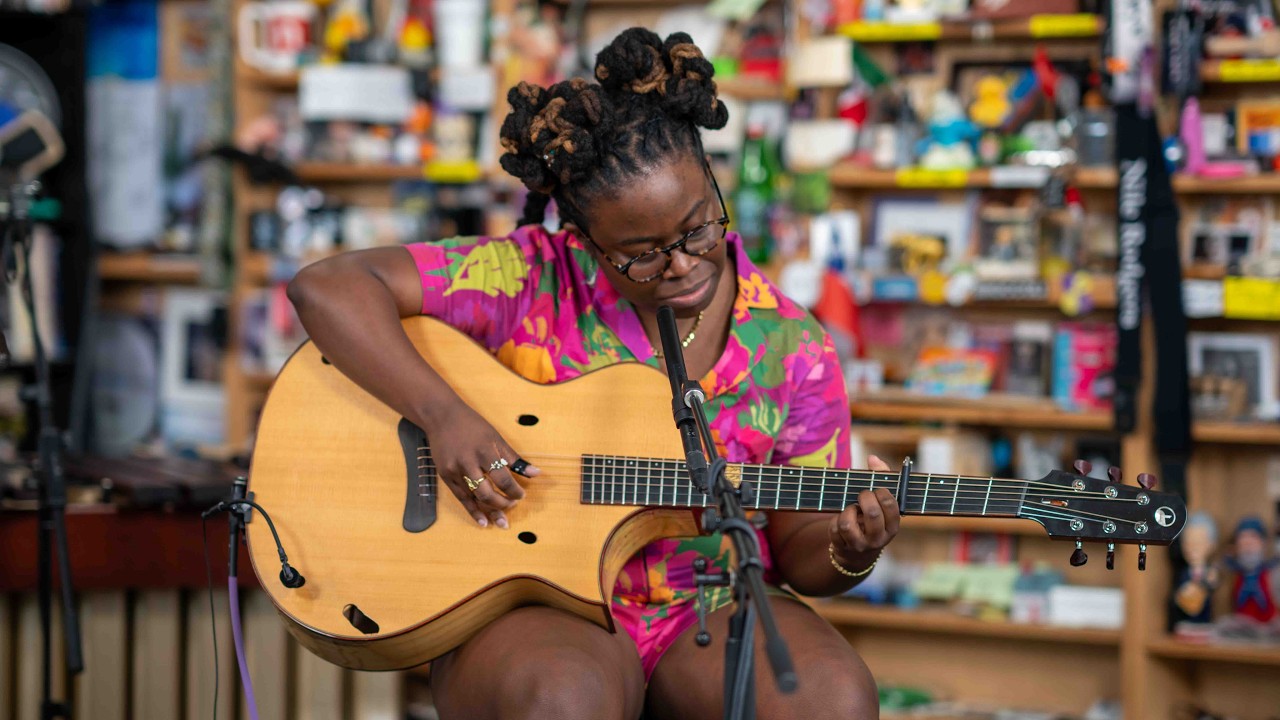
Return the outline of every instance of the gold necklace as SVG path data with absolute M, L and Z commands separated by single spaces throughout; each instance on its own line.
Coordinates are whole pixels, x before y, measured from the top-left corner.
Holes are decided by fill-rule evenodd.
M 704 315 L 704 311 L 700 311 L 697 316 L 694 324 L 688 334 L 681 342 L 682 348 L 687 348 L 695 338 L 696 334 Z M 663 359 L 664 355 L 661 349 L 650 345 L 654 355 L 657 359 Z

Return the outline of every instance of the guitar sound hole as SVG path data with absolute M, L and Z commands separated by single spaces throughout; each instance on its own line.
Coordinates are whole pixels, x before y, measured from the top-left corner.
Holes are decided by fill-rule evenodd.
M 379 626 L 377 623 L 360 611 L 358 607 L 353 604 L 348 604 L 343 609 L 343 615 L 356 629 L 365 634 L 375 634 L 379 632 Z
M 518 539 L 523 543 L 531 545 L 537 542 L 537 535 L 531 532 L 525 531 L 518 534 Z
M 326 356 L 321 356 L 321 360 L 322 364 L 328 365 L 332 365 L 331 361 L 328 360 Z
M 518 423 L 523 426 L 531 426 L 535 425 L 539 422 L 539 418 L 537 416 L 526 414 L 521 414 L 518 419 Z

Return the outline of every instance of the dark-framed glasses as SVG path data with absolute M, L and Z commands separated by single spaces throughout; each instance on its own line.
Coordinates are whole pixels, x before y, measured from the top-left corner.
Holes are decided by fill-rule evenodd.
M 704 223 L 684 234 L 678 241 L 666 246 L 649 250 L 621 264 L 616 263 L 593 239 L 588 238 L 605 259 L 621 274 L 634 282 L 641 283 L 651 282 L 660 278 L 670 266 L 672 253 L 679 249 L 689 256 L 698 257 L 710 253 L 726 236 L 730 220 L 721 192 L 709 167 L 705 168 L 715 190 L 722 212 L 721 217 Z

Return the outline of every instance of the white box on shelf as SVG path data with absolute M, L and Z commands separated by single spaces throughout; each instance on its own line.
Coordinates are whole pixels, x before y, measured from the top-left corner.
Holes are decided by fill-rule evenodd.
M 406 67 L 387 65 L 359 64 L 310 65 L 301 70 L 299 84 L 299 106 L 302 119 L 309 121 L 341 120 L 396 124 L 405 122 L 411 114 L 414 102 L 410 73 Z
M 1120 588 L 1059 585 L 1050 589 L 1048 605 L 1048 624 L 1068 627 L 1083 627 L 1113 629 L 1119 629 L 1122 625 L 1124 617 L 1124 593 Z

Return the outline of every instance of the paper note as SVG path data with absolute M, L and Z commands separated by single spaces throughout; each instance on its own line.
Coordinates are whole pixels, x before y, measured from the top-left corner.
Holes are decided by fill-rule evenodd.
M 1260 59 L 1231 59 L 1221 61 L 1219 68 L 1221 80 L 1225 82 L 1256 82 L 1280 80 L 1280 59 L 1268 58 Z
M 860 42 L 893 42 L 935 40 L 941 37 L 942 28 L 940 23 L 935 22 L 900 24 L 872 21 L 862 21 L 842 25 L 839 30 L 844 35 Z
M 1090 37 L 1098 34 L 1101 26 L 1100 19 L 1097 15 L 1088 13 L 1078 14 L 1047 14 L 1033 15 L 1029 21 L 1029 31 L 1031 36 L 1036 38 L 1059 37 Z
M 965 170 L 934 170 L 923 168 L 905 168 L 895 172 L 895 182 L 899 187 L 908 188 L 961 188 L 967 186 L 969 179 L 969 172 Z

